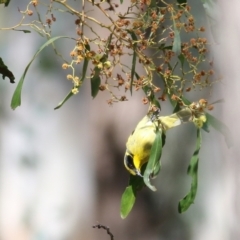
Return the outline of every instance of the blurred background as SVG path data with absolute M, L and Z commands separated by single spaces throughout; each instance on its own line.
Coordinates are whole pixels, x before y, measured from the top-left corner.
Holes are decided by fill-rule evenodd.
M 178 201 L 188 192 L 191 178 L 186 174 L 189 161 L 194 150 L 196 134 L 194 126 L 187 124 L 167 132 L 166 144 L 163 150 L 161 174 L 153 181 L 159 191 L 153 193 L 148 189 L 139 192 L 134 209 L 124 221 L 119 217 L 121 195 L 128 183 L 129 174 L 122 165 L 126 140 L 140 119 L 146 114 L 147 106 L 140 104 L 143 94 L 138 91 L 132 97 L 128 94 L 128 101 L 109 106 L 106 101 L 109 97 L 108 92 L 100 92 L 96 99 L 91 99 L 89 84 L 85 82 L 79 93 L 58 110 L 52 110 L 64 97 L 72 86 L 66 79 L 66 72 L 61 68 L 62 62 L 56 59 L 50 47 L 41 53 L 33 63 L 26 77 L 22 95 L 22 106 L 13 111 L 10 107 L 11 98 L 17 83 L 11 85 L 7 79 L 0 81 L 0 240 L 75 240 L 79 239 L 100 240 L 111 239 L 104 230 L 91 227 L 99 223 L 108 226 L 116 239 L 120 240 L 179 240 L 233 240 L 240 239 L 240 230 L 238 226 L 240 218 L 239 201 L 240 170 L 239 155 L 239 128 L 238 123 L 240 98 L 238 81 L 240 61 L 239 34 L 240 30 L 238 8 L 240 4 L 237 0 L 232 0 L 230 4 L 223 0 L 214 5 L 214 16 L 207 18 L 201 1 L 189 1 L 201 24 L 211 26 L 209 37 L 212 41 L 211 49 L 216 70 L 222 77 L 222 81 L 214 85 L 211 96 L 207 95 L 209 102 L 224 98 L 226 103 L 216 105 L 212 115 L 221 119 L 230 127 L 235 144 L 231 149 L 227 149 L 222 135 L 214 130 L 209 133 L 204 133 L 199 165 L 199 185 L 196 200 L 186 213 L 179 214 L 177 210 Z M 14 31 L 0 31 L 0 56 L 14 74 L 18 82 L 25 68 L 38 48 L 46 41 L 36 33 L 26 34 Z M 11 0 L 9 7 L 5 8 L 0 4 L 0 28 L 14 25 L 22 18 L 17 9 L 25 9 L 28 0 L 17 1 Z M 66 21 L 55 16 L 61 29 L 54 29 L 54 35 L 66 35 L 76 32 L 71 21 Z M 68 55 L 72 46 L 65 39 L 58 46 Z M 165 103 L 162 110 L 163 115 L 171 114 L 169 103 Z M 197 100 L 201 97 L 205 97 L 203 92 L 194 92 L 190 99 Z M 211 29 L 214 33 L 214 40 L 212 36 Z M 211 21 L 213 17 L 218 22 Z M 74 21 L 75 17 L 69 16 Z

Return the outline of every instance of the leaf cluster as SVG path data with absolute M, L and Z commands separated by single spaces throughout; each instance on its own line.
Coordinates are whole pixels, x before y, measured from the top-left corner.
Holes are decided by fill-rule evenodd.
M 23 81 L 32 62 L 36 57 L 46 46 L 51 45 L 57 56 L 63 61 L 62 68 L 66 70 L 66 78 L 72 82 L 72 88 L 65 98 L 59 103 L 55 109 L 60 108 L 69 98 L 78 93 L 85 79 L 90 79 L 91 94 L 94 99 L 100 91 L 108 91 L 111 97 L 106 101 L 110 104 L 128 100 L 127 93 L 147 88 L 154 94 L 156 99 L 164 101 L 168 97 L 174 96 L 183 97 L 193 89 L 211 87 L 215 80 L 213 75 L 212 62 L 207 59 L 208 47 L 208 40 L 203 36 L 205 28 L 196 24 L 195 19 L 191 12 L 191 7 L 185 2 L 168 3 L 163 0 L 159 1 L 145 1 L 141 0 L 131 1 L 124 1 L 126 11 L 122 13 L 118 10 L 119 5 L 110 1 L 105 2 L 87 1 L 82 1 L 82 9 L 73 8 L 70 1 L 53 0 L 47 4 L 41 0 L 29 1 L 26 10 L 19 11 L 23 18 L 13 27 L 0 29 L 22 31 L 27 34 L 33 29 L 47 40 L 34 56 L 26 68 L 13 96 L 12 107 L 14 109 L 21 104 L 21 92 Z M 52 30 L 58 23 L 58 19 L 55 17 L 57 13 L 63 15 L 71 14 L 77 18 L 72 24 L 76 31 L 74 36 L 54 36 Z M 72 39 L 66 43 L 73 47 L 68 56 L 63 56 L 60 49 L 56 48 L 54 41 L 64 38 Z M 144 105 L 149 102 L 147 98 L 143 101 Z M 89 13 L 94 10 L 94 17 Z M 125 62 L 130 58 L 131 64 Z M 107 19 L 104 24 L 102 18 Z M 141 69 L 141 74 L 136 73 Z M 29 15 L 33 20 L 29 21 Z M 181 39 L 184 33 L 184 41 Z M 86 7 L 91 10 L 86 11 Z

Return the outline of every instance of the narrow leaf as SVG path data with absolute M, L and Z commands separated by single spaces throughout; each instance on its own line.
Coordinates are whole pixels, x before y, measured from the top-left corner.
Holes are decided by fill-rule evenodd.
M 7 7 L 9 5 L 10 1 L 11 0 L 0 0 L 0 4 L 4 3 L 4 6 Z
M 86 76 L 87 68 L 88 68 L 88 64 L 89 60 L 86 58 L 84 58 L 83 66 L 82 71 L 81 83 L 82 82 L 83 82 Z M 67 95 L 54 109 L 54 110 L 58 109 L 63 106 L 64 103 L 70 98 L 74 95 L 71 90 Z M 86 45 L 85 46 L 88 51 L 90 50 L 90 46 L 88 44 Z
M 10 1 L 11 0 L 6 0 L 5 3 L 5 7 L 7 7 L 9 5 Z
M 173 108 L 174 108 L 173 113 L 174 113 L 180 110 L 180 105 L 177 103 L 179 102 L 177 102 L 172 99 L 172 95 L 175 94 L 171 91 L 165 91 L 165 94 L 167 94 L 169 100 Z
M 151 0 L 151 2 L 149 6 L 147 7 L 149 8 L 153 8 L 157 7 L 157 5 L 156 0 Z
M 209 133 L 210 131 L 209 126 L 210 128 L 210 125 L 208 121 L 208 115 L 211 115 L 207 113 L 204 115 L 206 115 L 207 121 L 203 123 L 202 129 L 207 132 Z M 215 101 L 210 104 L 211 105 L 218 103 L 223 103 L 224 101 L 224 99 L 220 99 L 216 101 Z M 229 137 L 231 138 L 230 135 Z
M 190 161 L 190 165 L 189 165 L 187 173 L 192 177 L 192 179 L 190 191 L 179 203 L 178 207 L 178 211 L 181 213 L 186 211 L 190 206 L 192 203 L 193 205 L 196 196 L 198 183 L 198 169 L 199 153 L 201 146 L 201 133 L 199 127 L 197 130 L 197 136 L 196 149 Z
M 48 40 L 45 44 L 43 44 L 35 54 L 32 59 L 27 66 L 24 71 L 23 75 L 21 77 L 20 81 L 19 81 L 17 86 L 14 92 L 11 103 L 11 106 L 13 110 L 17 108 L 17 107 L 21 105 L 21 95 L 23 83 L 28 70 L 30 66 L 40 52 L 46 47 L 50 44 L 59 39 L 64 38 L 66 38 L 73 39 L 66 36 L 58 36 L 53 38 L 52 38 Z
M 209 127 L 208 121 L 207 121 L 203 123 L 202 129 L 208 133 L 210 132 Z M 207 114 L 205 114 L 206 116 L 207 118 Z
M 210 105 L 212 105 L 218 103 L 224 103 L 225 102 L 224 99 L 221 99 L 217 100 L 213 102 L 210 103 Z
M 161 169 L 161 164 L 160 159 L 161 155 L 159 158 L 159 159 L 154 167 L 153 175 L 152 173 L 153 179 L 156 175 L 157 176 Z M 165 144 L 166 136 L 163 132 L 161 136 L 162 142 L 162 149 Z
M 133 57 L 132 62 L 131 75 L 130 88 L 130 92 L 132 95 L 132 87 L 135 73 L 136 63 L 137 55 L 136 51 L 137 45 L 136 40 L 137 42 L 137 37 L 135 33 L 131 31 L 128 30 L 128 31 L 130 34 L 132 38 L 133 42 Z
M 186 98 L 182 96 L 182 98 L 181 98 L 184 103 L 184 104 L 189 105 L 191 104 L 191 101 L 190 101 Z
M 176 1 L 180 4 L 186 4 L 187 2 L 187 0 L 178 0 Z
M 128 214 L 129 214 L 133 207 L 135 202 L 137 192 L 141 190 L 142 189 L 144 185 L 143 178 L 138 176 L 130 175 L 129 184 L 129 185 L 125 190 L 122 196 L 121 201 L 120 212 L 121 218 L 126 218 Z
M 183 54 L 180 54 L 178 57 L 178 58 L 180 61 L 182 69 L 185 61 L 185 58 Z
M 82 70 L 82 74 L 81 81 L 83 82 L 86 76 L 87 68 L 88 68 L 88 64 L 89 60 L 86 58 L 84 58 L 83 66 Z M 90 51 L 90 46 L 91 45 L 87 44 L 85 46 L 88 51 Z
M 132 49 L 134 50 L 132 62 L 131 76 L 130 89 L 131 95 L 132 93 L 132 89 L 134 77 L 134 74 L 136 65 L 136 61 L 137 55 L 135 49 L 137 48 L 135 47 Z
M 99 87 L 101 83 L 101 79 L 99 75 L 100 75 L 101 69 L 96 66 L 94 69 L 94 74 L 91 79 L 91 94 L 94 99 L 97 95 L 99 90 Z M 110 42 L 111 44 L 112 36 L 114 34 L 110 34 L 110 37 L 109 35 L 108 40 L 105 46 L 105 52 L 101 58 L 99 59 L 100 63 L 104 64 L 106 62 L 108 58 L 109 48 Z
M 179 55 L 181 52 L 181 44 L 180 31 L 177 29 L 175 21 L 174 22 L 174 39 L 173 44 L 172 51 L 176 53 L 176 55 Z
M 210 114 L 208 113 L 206 113 L 207 120 L 207 124 L 210 126 L 212 126 L 215 130 L 219 131 L 224 137 L 227 145 L 229 149 L 232 145 L 233 147 L 233 141 L 230 130 L 229 129 L 225 124 Z
M 109 49 L 110 51 L 109 45 L 111 44 L 113 33 L 111 33 L 108 38 L 107 42 L 105 46 L 105 51 L 106 59 L 103 61 L 106 61 L 108 57 Z
M 202 4 L 203 2 L 203 7 L 204 7 L 208 22 L 209 22 L 211 32 L 215 42 L 219 43 L 219 33 L 218 28 L 219 30 L 218 21 L 219 23 L 218 19 L 220 19 L 220 14 L 219 16 L 220 10 L 219 6 L 216 1 L 212 0 L 201 0 Z
M 31 31 L 29 30 L 19 30 L 22 31 L 25 33 L 31 33 Z
M 161 43 L 159 47 L 158 48 L 159 50 L 163 50 L 163 52 L 166 48 L 167 49 L 171 50 L 172 48 L 172 46 L 171 45 L 167 46 L 165 46 L 165 43 Z
M 158 173 L 160 169 L 160 160 L 162 149 L 162 138 L 160 129 L 156 126 L 156 136 L 153 145 L 151 149 L 149 160 L 147 164 L 146 170 L 144 172 L 144 181 L 147 186 L 153 191 L 156 191 L 156 189 L 150 182 L 150 178 L 151 178 L 155 177 L 154 173 Z
M 174 104 L 174 101 L 172 104 L 174 108 L 173 113 L 176 113 L 181 110 L 181 107 L 179 102 L 178 102 Z M 174 107 L 174 105 L 175 105 L 175 106 Z
M 139 74 L 136 72 L 135 71 L 135 76 L 136 78 L 140 78 Z
M 55 110 L 60 109 L 58 108 L 62 107 L 63 104 L 72 96 L 73 96 L 73 94 L 71 90 L 67 95 L 54 109 Z
M 126 218 L 128 214 L 129 214 L 132 209 L 133 205 L 134 207 L 135 199 L 136 199 L 135 195 L 133 191 L 133 187 L 131 185 L 127 187 L 124 192 L 121 199 L 120 214 L 122 219 Z
M 101 80 L 99 75 L 101 70 L 100 68 L 96 67 L 94 69 L 94 74 L 92 78 L 91 79 L 91 95 L 94 99 L 97 95 L 99 90 L 100 83 L 101 85 Z
M 31 31 L 29 30 L 20 30 L 14 29 L 14 31 L 21 31 L 25 33 L 31 33 Z

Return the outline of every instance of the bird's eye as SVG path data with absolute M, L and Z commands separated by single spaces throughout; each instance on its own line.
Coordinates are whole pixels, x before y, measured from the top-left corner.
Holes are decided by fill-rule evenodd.
M 133 157 L 130 155 L 126 155 L 124 159 L 126 166 L 130 169 L 135 170 L 135 167 L 133 163 Z

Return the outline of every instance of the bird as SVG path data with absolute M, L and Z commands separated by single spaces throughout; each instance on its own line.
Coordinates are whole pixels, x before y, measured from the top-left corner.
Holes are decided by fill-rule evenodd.
M 150 113 L 143 117 L 137 125 L 135 129 L 131 134 L 128 139 L 126 143 L 126 151 L 124 157 L 124 164 L 129 173 L 133 175 L 137 175 L 143 177 L 141 169 L 144 164 L 148 162 L 150 155 L 152 146 L 154 142 L 156 135 L 156 131 L 159 130 L 164 133 L 167 131 L 167 130 L 187 122 L 193 122 L 198 127 L 202 127 L 202 123 L 206 121 L 205 115 L 200 115 L 195 118 L 195 109 L 194 111 L 189 107 L 185 107 L 177 112 L 167 116 L 160 116 L 159 111 L 155 113 Z
M 141 167 L 148 161 L 150 154 L 151 148 L 155 138 L 156 134 L 156 122 L 154 122 L 147 114 L 137 125 L 135 129 L 131 134 L 128 139 L 126 145 L 126 150 L 124 158 L 124 164 L 127 170 L 133 175 L 137 175 L 142 177 L 141 171 Z

